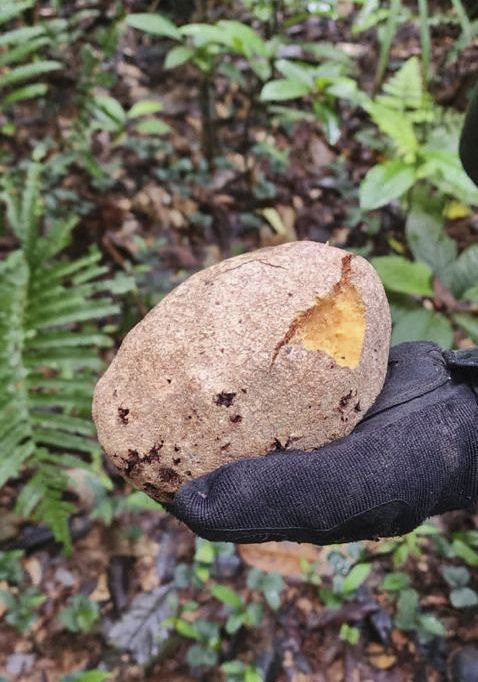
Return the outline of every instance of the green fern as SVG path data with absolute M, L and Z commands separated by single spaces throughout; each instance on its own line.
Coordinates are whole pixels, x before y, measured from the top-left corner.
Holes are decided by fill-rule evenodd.
M 412 57 L 383 85 L 383 93 L 367 103 L 365 107 L 372 119 L 381 131 L 390 138 L 396 147 L 399 154 L 408 160 L 413 160 L 420 149 L 420 131 L 417 126 L 432 121 L 435 115 L 432 101 L 424 86 L 420 63 L 416 57 Z
M 17 507 L 20 513 L 47 523 L 68 551 L 71 546 L 67 521 L 75 507 L 64 499 L 68 467 L 85 467 L 98 450 L 90 415 L 92 389 L 101 364 L 97 349 L 112 346 L 111 339 L 99 329 L 95 321 L 119 312 L 109 293 L 119 287 L 124 291 L 132 287 L 131 280 L 120 279 L 117 287 L 114 280 L 98 279 L 106 274 L 107 268 L 100 263 L 101 254 L 95 249 L 76 261 L 60 260 L 59 255 L 68 242 L 77 220 L 68 218 L 54 222 L 43 229 L 43 207 L 40 199 L 41 165 L 32 162 L 27 170 L 22 195 L 16 193 L 11 180 L 5 180 L 3 196 L 9 226 L 19 240 L 19 247 L 0 266 L 0 380 L 4 388 L 0 396 L 0 440 L 2 447 L 0 462 L 0 486 L 20 473 L 24 465 L 33 473 L 18 498 Z
M 59 33 L 65 26 L 65 22 L 61 20 L 50 20 L 46 25 L 24 26 L 23 13 L 34 5 L 34 0 L 27 0 L 18 2 L 5 2 L 0 10 L 0 31 L 5 30 L 0 35 L 0 93 L 2 97 L 2 106 L 6 107 L 20 101 L 44 95 L 49 87 L 41 79 L 44 75 L 62 67 L 61 63 L 55 60 L 43 58 L 42 54 L 45 48 L 56 43 Z M 4 30 L 6 25 L 15 20 L 19 20 L 21 27 Z

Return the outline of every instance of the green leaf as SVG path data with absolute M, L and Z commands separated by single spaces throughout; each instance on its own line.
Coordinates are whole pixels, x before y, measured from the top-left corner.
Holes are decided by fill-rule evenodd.
M 194 558 L 197 562 L 201 563 L 210 564 L 213 562 L 215 557 L 214 546 L 211 542 L 202 539 L 198 539 L 196 543 L 196 550 Z
M 221 20 L 217 23 L 217 27 L 221 35 L 221 41 L 235 51 L 250 59 L 254 54 L 265 58 L 268 57 L 268 51 L 265 43 L 255 30 L 246 24 L 235 20 Z
M 367 111 L 382 133 L 390 137 L 397 148 L 397 150 L 400 155 L 414 158 L 420 146 L 412 124 L 408 118 L 401 112 L 376 103 L 372 103 L 364 105 Z
M 152 119 L 148 120 L 143 120 L 139 122 L 135 125 L 136 130 L 140 133 L 146 135 L 164 135 L 171 132 L 171 127 L 165 122 L 159 119 Z
M 455 588 L 461 587 L 465 587 L 470 581 L 470 572 L 466 567 L 462 566 L 445 566 L 441 571 L 442 574 L 449 586 Z
M 209 588 L 214 597 L 223 603 L 231 607 L 231 608 L 238 609 L 243 607 L 243 599 L 231 588 L 225 585 L 217 585 L 213 585 Z
M 289 81 L 297 81 L 303 84 L 307 88 L 308 92 L 314 88 L 315 78 L 315 68 L 308 65 L 284 59 L 278 59 L 275 64 L 276 69 Z
M 415 173 L 413 167 L 398 158 L 381 164 L 377 165 L 370 169 L 362 182 L 360 188 L 360 205 L 363 210 L 373 210 L 386 205 L 392 201 L 397 199 L 404 195 L 413 185 L 415 181 Z
M 416 624 L 418 604 L 418 593 L 413 589 L 406 589 L 401 591 L 397 603 L 397 610 L 395 618 L 395 622 L 396 626 L 405 631 L 411 630 L 415 628 Z
M 410 579 L 408 575 L 400 571 L 392 572 L 386 575 L 383 580 L 380 586 L 381 589 L 387 591 L 400 591 L 408 587 L 410 583 Z
M 478 284 L 477 286 L 473 286 L 466 290 L 462 295 L 462 299 L 465 300 L 474 302 L 478 302 Z
M 204 23 L 191 23 L 180 27 L 179 29 L 181 36 L 188 36 L 194 39 L 194 44 L 198 47 L 200 47 L 215 43 L 219 44 L 223 44 L 224 40 L 223 32 L 219 29 L 217 25 L 212 25 Z
M 436 616 L 427 614 L 418 616 L 418 625 L 424 630 L 432 635 L 440 637 L 445 637 L 445 629 L 443 625 Z
M 228 618 L 226 622 L 225 629 L 228 634 L 234 634 L 243 626 L 245 618 L 245 613 L 232 613 Z
M 66 676 L 62 676 L 61 682 L 105 682 L 111 678 L 110 674 L 106 672 L 99 670 L 89 670 L 89 671 L 74 673 Z
M 173 48 L 168 53 L 165 60 L 164 67 L 166 69 L 173 69 L 183 65 L 187 62 L 191 60 L 194 55 L 194 50 L 186 46 L 181 45 Z
M 348 625 L 347 623 L 342 623 L 339 633 L 339 637 L 344 641 L 348 642 L 350 645 L 355 646 L 358 642 L 360 638 L 360 631 L 357 627 Z
M 451 348 L 453 341 L 453 329 L 448 319 L 442 314 L 433 312 L 424 308 L 420 308 L 416 310 L 405 312 L 396 323 L 394 326 L 392 336 L 392 344 L 397 344 L 406 341 L 415 341 L 426 340 L 433 341 L 444 348 Z
M 181 34 L 177 27 L 170 20 L 159 14 L 153 13 L 132 13 L 127 18 L 128 25 L 151 34 L 174 39 L 181 40 Z
M 411 210 L 408 215 L 406 225 L 406 235 L 408 243 L 415 259 L 427 264 L 446 286 L 448 286 L 450 269 L 456 258 L 457 252 L 456 244 L 446 233 L 444 229 L 444 221 L 439 206 L 430 205 L 429 191 L 427 189 L 427 196 L 422 195 L 420 202 L 414 200 Z
M 128 118 L 134 118 L 156 113 L 162 110 L 162 104 L 158 102 L 146 100 L 140 100 L 134 104 L 128 112 Z
M 455 555 L 460 558 L 464 560 L 468 565 L 473 566 L 478 566 L 478 553 L 476 552 L 470 547 L 461 540 L 459 539 L 454 539 L 452 543 L 452 549 Z
M 120 103 L 114 98 L 108 95 L 102 94 L 97 94 L 94 98 L 95 105 L 104 112 L 107 116 L 120 125 L 124 124 L 126 117 L 126 112 Z
M 467 336 L 469 336 L 474 343 L 478 344 L 478 317 L 463 313 L 460 313 L 453 315 L 453 320 L 462 330 Z
M 62 64 L 59 62 L 50 60 L 52 61 L 38 61 L 28 64 L 19 66 L 5 73 L 0 76 L 0 88 L 11 86 L 20 82 L 34 78 L 38 76 L 61 68 Z
M 143 492 L 138 490 L 135 490 L 128 495 L 126 499 L 126 505 L 127 509 L 134 511 L 141 511 L 146 510 L 159 511 L 162 509 L 162 505 L 151 498 Z
M 200 638 L 199 634 L 193 624 L 189 623 L 189 622 L 182 619 L 177 619 L 175 625 L 176 631 L 184 637 L 195 640 L 199 640 Z
M 285 101 L 300 98 L 306 96 L 309 92 L 308 86 L 296 80 L 282 79 L 276 79 L 265 84 L 261 92 L 260 97 L 261 101 Z
M 371 570 L 372 566 L 370 563 L 361 563 L 355 565 L 345 577 L 342 586 L 342 592 L 346 594 L 357 590 L 367 578 Z
M 388 105 L 392 105 L 399 109 L 411 108 L 412 109 L 420 109 L 423 105 L 424 89 L 420 60 L 416 57 L 410 57 L 401 67 L 383 86 L 383 91 L 388 97 L 378 97 L 378 101 L 385 101 Z
M 472 607 L 478 605 L 478 596 L 475 591 L 468 587 L 461 587 L 452 590 L 450 594 L 450 602 L 454 608 L 467 608 Z
M 433 292 L 431 281 L 432 273 L 429 267 L 423 263 L 410 261 L 400 256 L 383 256 L 370 259 L 376 269 L 386 289 L 395 292 L 415 295 L 420 296 L 432 296 Z
M 478 285 L 478 244 L 473 244 L 463 251 L 459 256 L 452 268 L 451 277 L 451 282 L 453 290 L 456 295 L 461 297 L 463 293 L 469 289 Z
M 6 2 L 2 2 L 3 7 L 0 10 L 0 25 L 18 16 L 26 9 L 31 8 L 34 4 L 34 0 L 22 0 L 24 1 Z
M 455 151 L 430 149 L 429 147 L 422 147 L 421 152 L 424 162 L 417 171 L 417 177 L 422 178 L 426 178 L 442 192 L 458 200 L 467 205 L 478 205 L 478 191 L 476 187 L 466 174 L 461 166 L 458 156 Z
M 252 602 L 247 605 L 246 612 L 247 624 L 254 627 L 258 627 L 262 624 L 264 615 L 264 609 L 262 604 L 257 602 Z
M 34 444 L 31 440 L 21 445 L 17 445 L 10 453 L 8 457 L 3 457 L 0 462 L 0 487 L 2 487 L 9 479 L 17 476 L 22 465 L 31 455 L 34 449 Z
M 23 27 L 6 32 L 0 35 L 0 47 L 4 47 L 6 45 L 22 44 L 40 36 L 45 34 L 45 30 L 43 26 L 23 26 Z

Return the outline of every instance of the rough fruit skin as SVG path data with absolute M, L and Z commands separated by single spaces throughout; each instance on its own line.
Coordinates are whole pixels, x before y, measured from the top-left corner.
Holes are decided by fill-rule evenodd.
M 385 379 L 390 341 L 391 323 L 387 299 L 377 273 L 365 259 L 324 244 L 302 241 L 260 250 L 226 260 L 191 276 L 161 301 L 145 318 L 128 333 L 111 365 L 95 387 L 93 411 L 99 439 L 108 456 L 124 476 L 157 500 L 167 501 L 185 481 L 241 457 L 262 455 L 277 448 L 311 450 L 349 433 L 376 399 Z M 362 348 L 353 361 L 341 354 L 341 344 L 345 347 L 360 325 L 349 326 L 354 319 L 363 320 Z M 343 321 L 344 336 L 340 337 L 340 323 L 330 333 L 339 335 L 322 342 L 318 327 L 329 311 Z M 338 344 L 337 356 L 314 348 L 322 343 L 331 348 Z M 349 315 L 347 307 L 363 300 Z

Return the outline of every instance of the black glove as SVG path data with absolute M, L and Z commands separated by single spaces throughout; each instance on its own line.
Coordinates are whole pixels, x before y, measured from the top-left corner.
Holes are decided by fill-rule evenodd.
M 169 510 L 200 536 L 213 540 L 251 543 L 284 539 L 324 545 L 407 533 L 432 515 L 466 507 L 478 497 L 478 349 L 467 351 L 442 351 L 432 342 L 402 343 L 391 350 L 387 378 L 382 393 L 352 434 L 312 452 L 274 452 L 265 456 L 239 460 L 183 485 Z

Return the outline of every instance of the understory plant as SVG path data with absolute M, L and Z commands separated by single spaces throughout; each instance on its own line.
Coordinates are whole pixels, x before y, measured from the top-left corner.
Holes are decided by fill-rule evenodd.
M 0 395 L 0 440 L 2 447 L 0 466 L 0 486 L 28 472 L 28 477 L 17 499 L 16 510 L 24 517 L 47 523 L 55 536 L 69 551 L 71 544 L 68 521 L 75 508 L 73 502 L 65 497 L 68 484 L 68 469 L 93 467 L 101 475 L 99 446 L 94 439 L 94 429 L 90 415 L 92 391 L 98 372 L 102 366 L 100 350 L 112 346 L 112 340 L 99 321 L 117 314 L 120 306 L 113 301 L 112 294 L 125 292 L 134 285 L 129 277 L 105 278 L 108 269 L 100 263 L 101 253 L 95 247 L 80 259 L 63 259 L 61 255 L 70 240 L 77 221 L 73 215 L 50 220 L 45 214 L 41 188 L 41 162 L 35 158 L 22 176 L 5 177 L 1 199 L 6 209 L 7 227 L 17 240 L 17 246 L 0 265 L 0 377 L 3 389 Z

